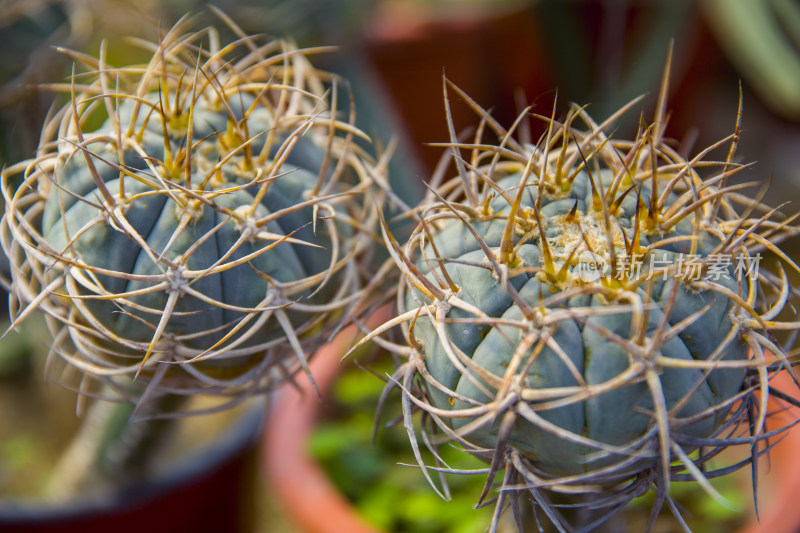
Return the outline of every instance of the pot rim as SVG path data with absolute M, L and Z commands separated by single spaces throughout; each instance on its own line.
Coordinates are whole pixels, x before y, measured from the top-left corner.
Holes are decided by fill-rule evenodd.
M 258 440 L 264 423 L 267 406 L 263 398 L 254 398 L 230 424 L 227 430 L 202 447 L 181 455 L 169 470 L 159 472 L 151 478 L 127 486 L 115 488 L 107 492 L 79 496 L 67 502 L 46 502 L 33 499 L 0 499 L 0 523 L 29 524 L 68 520 L 80 517 L 114 513 L 137 507 L 164 496 L 181 487 L 187 485 L 220 468 L 233 456 Z

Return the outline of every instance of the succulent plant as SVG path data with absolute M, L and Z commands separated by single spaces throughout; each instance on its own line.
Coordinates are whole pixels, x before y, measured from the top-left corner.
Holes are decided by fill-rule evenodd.
M 314 68 L 307 57 L 325 49 L 300 50 L 283 40 L 267 42 L 246 35 L 222 15 L 239 39 L 223 44 L 215 27 L 189 33 L 184 19 L 155 43 L 139 43 L 153 55 L 145 65 L 111 66 L 102 47 L 98 57 L 65 51 L 89 71 L 73 74 L 68 83 L 51 86 L 68 94 L 67 103 L 48 117 L 35 158 L 5 168 L 1 178 L 6 207 L 0 237 L 12 265 L 16 323 L 37 309 L 45 313 L 54 336 L 51 357 L 65 360 L 88 383 L 97 378 L 124 393 L 131 377 L 149 387 L 143 394 L 213 392 L 235 400 L 263 389 L 306 366 L 305 354 L 335 330 L 362 293 L 360 265 L 371 253 L 381 186 L 385 186 L 385 164 L 369 154 L 369 138 L 354 126 L 355 111 L 343 80 Z
M 384 224 L 384 238 L 402 275 L 397 297 L 398 315 L 365 337 L 376 338 L 401 325 L 405 342 L 385 342 L 403 361 L 388 384 L 402 390 L 405 424 L 422 471 L 438 491 L 429 470 L 449 471 L 436 450 L 446 441 L 488 461 L 486 488 L 480 499 L 484 504 L 498 472 L 503 471 L 492 531 L 507 506 L 519 517 L 523 492 L 561 532 L 571 528 L 553 493 L 584 496 L 569 505 L 604 510 L 579 526 L 592 529 L 633 498 L 655 488 L 657 496 L 651 524 L 668 498 L 670 480 L 696 480 L 715 495 L 708 479 L 749 463 L 715 468 L 712 459 L 730 445 L 752 446 L 752 462 L 765 451 L 765 423 L 771 376 L 790 366 L 791 338 L 782 345 L 773 333 L 798 328 L 798 322 L 779 313 L 798 297 L 779 264 L 798 266 L 775 244 L 798 231 L 777 209 L 767 209 L 743 190 L 753 183 L 729 184 L 729 177 L 745 167 L 734 161 L 740 123 L 733 134 L 689 159 L 664 139 L 666 75 L 653 124 L 641 125 L 635 140 L 616 140 L 606 132 L 638 99 L 598 125 L 582 107 L 573 106 L 563 121 L 536 115 L 547 131 L 536 145 L 530 141 L 526 124 L 532 114 L 527 108 L 509 130 L 504 128 L 457 87 L 445 81 L 445 104 L 450 117 L 448 93 L 454 91 L 475 110 L 481 120 L 471 143 L 458 140 L 451 119 L 449 147 L 457 174 L 447 181 L 443 171 L 432 178 L 427 200 L 407 215 L 418 221 L 415 231 L 402 246 Z M 778 276 L 758 263 L 766 250 L 778 258 Z M 426 465 L 418 439 L 431 451 L 435 465 Z M 713 150 L 724 151 L 724 158 L 710 160 Z

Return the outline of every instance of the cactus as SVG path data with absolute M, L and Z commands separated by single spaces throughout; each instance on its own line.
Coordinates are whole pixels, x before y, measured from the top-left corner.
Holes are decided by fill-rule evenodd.
M 402 389 L 405 424 L 420 467 L 437 492 L 448 493 L 434 482 L 417 439 L 425 444 L 436 460 L 434 470 L 449 470 L 438 459 L 438 446 L 448 441 L 489 462 L 486 487 L 479 500 L 484 504 L 497 473 L 504 471 L 497 497 L 494 529 L 503 510 L 510 506 L 518 518 L 524 490 L 560 531 L 570 530 L 569 519 L 558 508 L 554 492 L 584 496 L 568 505 L 602 510 L 589 525 L 599 525 L 631 499 L 655 488 L 657 495 L 652 521 L 667 500 L 670 480 L 696 480 L 713 495 L 718 496 L 707 479 L 725 471 L 708 472 L 709 462 L 730 444 L 753 445 L 753 461 L 764 452 L 766 408 L 771 375 L 789 365 L 790 346 L 782 346 L 770 332 L 797 328 L 799 323 L 777 317 L 788 302 L 797 298 L 781 268 L 778 276 L 759 266 L 760 252 L 766 249 L 797 271 L 798 267 L 775 243 L 798 232 L 777 209 L 769 209 L 741 191 L 752 184 L 728 184 L 729 177 L 744 168 L 733 160 L 738 137 L 739 118 L 735 133 L 688 160 L 663 138 L 666 75 L 653 124 L 641 126 L 634 141 L 614 139 L 606 132 L 638 99 L 599 125 L 577 105 L 561 120 L 539 116 L 547 131 L 537 145 L 524 138 L 530 108 L 507 130 L 459 89 L 445 80 L 445 101 L 452 138 L 447 145 L 458 173 L 450 181 L 434 175 L 426 201 L 407 215 L 417 220 L 416 230 L 402 246 L 384 224 L 383 237 L 402 276 L 397 296 L 398 315 L 366 336 L 364 343 L 401 325 L 405 342 L 383 342 L 403 360 L 388 385 Z M 448 94 L 453 90 L 477 112 L 481 122 L 471 143 L 458 140 L 450 117 Z M 725 158 L 711 159 L 710 153 L 727 148 Z M 411 416 L 419 410 L 423 416 L 417 424 Z
M 284 40 L 265 42 L 245 34 L 223 16 L 239 39 L 222 47 L 216 28 L 188 33 L 185 19 L 174 26 L 157 44 L 141 43 L 152 55 L 146 64 L 117 67 L 108 64 L 104 47 L 97 58 L 65 51 L 89 71 L 73 74 L 68 83 L 51 86 L 68 94 L 68 102 L 48 118 L 35 159 L 7 167 L 1 177 L 6 206 L 0 238 L 12 265 L 16 324 L 37 308 L 46 314 L 54 339 L 50 357 L 64 360 L 88 382 L 99 379 L 126 396 L 130 377 L 147 386 L 141 397 L 160 391 L 183 394 L 216 393 L 235 401 L 307 367 L 305 355 L 333 332 L 362 295 L 360 265 L 370 254 L 381 192 L 367 194 L 377 182 L 385 187 L 384 163 L 369 155 L 369 138 L 354 126 L 355 108 L 342 109 L 348 87 L 334 75 L 315 69 L 307 57 L 326 49 L 299 50 Z

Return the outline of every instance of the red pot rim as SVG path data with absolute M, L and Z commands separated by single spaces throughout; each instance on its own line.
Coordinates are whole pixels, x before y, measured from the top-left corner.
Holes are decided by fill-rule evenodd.
M 307 376 L 301 375 L 296 378 L 296 387 L 289 383 L 277 393 L 271 405 L 262 448 L 262 465 L 266 482 L 293 523 L 305 533 L 380 533 L 358 516 L 352 505 L 331 482 L 321 466 L 310 457 L 304 446 L 324 405 L 324 399 L 341 366 L 341 357 L 349 349 L 357 333 L 355 326 L 343 331 L 330 342 L 317 351 L 310 365 L 313 377 L 323 401 L 318 397 Z

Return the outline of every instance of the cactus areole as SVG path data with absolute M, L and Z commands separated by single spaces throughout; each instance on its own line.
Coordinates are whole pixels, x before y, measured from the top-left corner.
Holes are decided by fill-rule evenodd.
M 797 323 L 774 320 L 789 296 L 786 281 L 759 264 L 762 250 L 780 251 L 773 243 L 797 232 L 773 210 L 765 209 L 726 180 L 741 167 L 732 161 L 735 134 L 688 161 L 662 139 L 663 115 L 630 142 L 607 137 L 606 131 L 626 109 L 599 125 L 581 108 L 573 108 L 564 120 L 545 119 L 546 133 L 537 144 L 517 138 L 455 87 L 449 86 L 480 115 L 481 123 L 473 142 L 450 141 L 456 175 L 448 180 L 435 179 L 426 200 L 410 214 L 419 224 L 403 246 L 384 228 L 384 236 L 402 276 L 398 298 L 399 315 L 371 335 L 402 325 L 406 342 L 393 347 L 405 360 L 389 384 L 402 387 L 409 436 L 434 451 L 444 439 L 491 463 L 486 495 L 497 470 L 506 470 L 496 505 L 502 511 L 519 489 L 530 489 L 533 499 L 560 528 L 566 522 L 540 491 L 579 493 L 613 490 L 605 499 L 593 497 L 586 506 L 619 508 L 619 504 L 656 486 L 661 504 L 671 479 L 697 479 L 712 492 L 703 472 L 721 449 L 761 433 L 767 405 L 751 391 L 764 388 L 772 372 L 787 365 L 786 351 L 765 331 L 795 328 Z M 714 162 L 709 154 L 727 148 L 727 155 Z M 427 466 L 419 444 L 414 445 L 419 463 Z M 413 424 L 411 415 L 421 409 L 423 423 Z M 515 127 L 529 118 L 526 110 Z
M 215 29 L 185 35 L 178 24 L 156 46 L 150 63 L 119 68 L 107 64 L 102 50 L 99 59 L 73 54 L 92 71 L 73 75 L 64 89 L 70 100 L 45 126 L 37 158 L 8 168 L 2 175 L 6 206 L 2 243 L 12 260 L 16 297 L 27 309 L 38 308 L 46 313 L 56 336 L 54 352 L 87 374 L 102 379 L 125 374 L 191 392 L 266 387 L 278 375 L 286 376 L 305 363 L 303 352 L 314 346 L 357 299 L 360 288 L 357 261 L 371 245 L 365 229 L 376 220 L 375 200 L 364 201 L 374 179 L 383 179 L 375 161 L 362 148 L 367 137 L 353 126 L 355 112 L 336 108 L 348 88 L 335 76 L 313 69 L 304 52 L 283 41 L 264 43 L 248 36 L 221 50 Z

